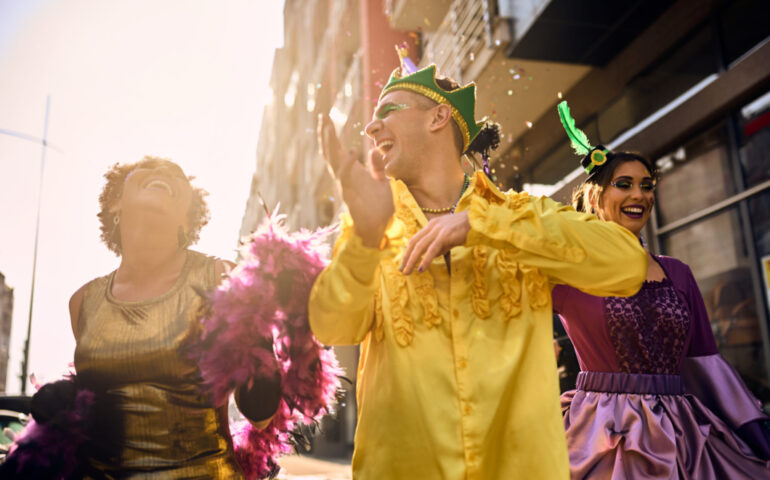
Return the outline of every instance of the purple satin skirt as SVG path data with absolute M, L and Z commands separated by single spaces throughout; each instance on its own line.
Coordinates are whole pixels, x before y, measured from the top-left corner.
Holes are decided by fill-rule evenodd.
M 680 376 L 670 375 L 579 372 L 576 389 L 562 394 L 562 406 L 570 459 L 571 479 L 685 479 L 689 480 L 732 479 L 770 479 L 770 464 L 755 457 L 748 446 L 719 418 L 692 395 L 685 394 Z

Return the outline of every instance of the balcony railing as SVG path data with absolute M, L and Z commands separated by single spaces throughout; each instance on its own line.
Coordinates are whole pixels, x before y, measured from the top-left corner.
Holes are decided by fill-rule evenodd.
M 463 75 L 470 65 L 475 59 L 480 50 L 491 43 L 491 27 L 493 20 L 493 3 L 488 0 L 454 0 L 447 14 L 442 23 L 435 33 L 425 33 L 424 38 L 424 49 L 421 66 L 435 63 L 441 73 L 451 76 L 459 82 L 463 82 Z

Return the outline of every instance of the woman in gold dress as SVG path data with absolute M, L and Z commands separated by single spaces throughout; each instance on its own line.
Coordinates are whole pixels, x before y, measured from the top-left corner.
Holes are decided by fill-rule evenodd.
M 241 478 L 242 474 L 235 459 L 228 424 L 226 406 L 216 407 L 200 388 L 200 370 L 185 352 L 185 342 L 197 320 L 204 302 L 203 293 L 214 289 L 232 263 L 187 249 L 198 239 L 200 228 L 207 223 L 209 214 L 204 198 L 206 192 L 194 186 L 178 165 L 165 159 L 146 157 L 137 163 L 115 166 L 105 174 L 107 181 L 100 197 L 101 236 L 107 247 L 121 258 L 119 267 L 108 275 L 92 280 L 75 292 L 70 301 L 72 328 L 76 339 L 75 364 L 78 380 L 83 386 L 106 398 L 111 407 L 110 419 L 118 428 L 98 441 L 103 448 L 89 459 L 90 466 L 108 478 Z M 280 402 L 280 381 L 259 383 L 250 388 L 236 388 L 236 401 L 241 412 L 255 424 L 268 422 Z

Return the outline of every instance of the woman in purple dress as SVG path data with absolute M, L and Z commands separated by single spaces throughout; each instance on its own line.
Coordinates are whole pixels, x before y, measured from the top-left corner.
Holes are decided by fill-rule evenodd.
M 760 403 L 750 392 L 733 369 L 719 355 L 702 297 L 689 266 L 674 258 L 648 254 L 648 275 L 639 293 L 627 298 L 591 296 L 571 286 L 557 285 L 552 292 L 553 303 L 576 350 L 581 369 L 577 381 L 577 389 L 563 394 L 562 400 L 572 479 L 770 479 L 770 435 L 763 424 L 768 418 L 762 411 Z M 601 219 L 617 222 L 638 236 L 649 218 L 655 199 L 656 172 L 652 163 L 637 154 L 610 151 L 602 146 L 592 147 L 582 135 L 587 152 L 582 163 L 590 176 L 572 197 L 575 208 L 598 215 Z M 565 105 L 559 109 L 568 132 L 574 127 Z

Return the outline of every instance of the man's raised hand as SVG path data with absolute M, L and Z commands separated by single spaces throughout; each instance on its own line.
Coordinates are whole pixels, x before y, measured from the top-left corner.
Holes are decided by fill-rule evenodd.
M 385 178 L 374 178 L 362 164 L 358 162 L 354 152 L 344 150 L 338 138 L 333 124 L 327 114 L 320 114 L 318 124 L 318 133 L 321 152 L 332 174 L 340 186 L 343 200 L 347 206 L 354 223 L 356 232 L 361 238 L 365 246 L 374 248 L 379 247 L 385 231 L 394 211 L 393 199 L 389 183 Z

